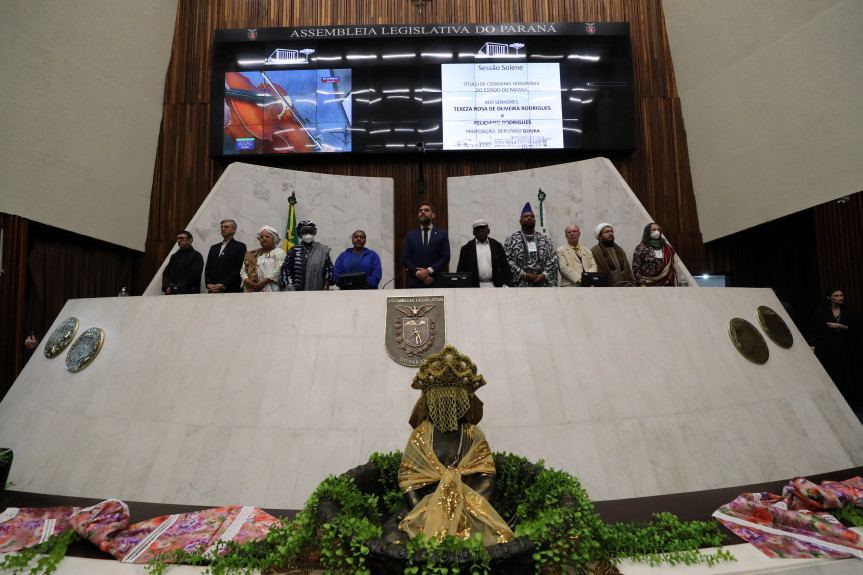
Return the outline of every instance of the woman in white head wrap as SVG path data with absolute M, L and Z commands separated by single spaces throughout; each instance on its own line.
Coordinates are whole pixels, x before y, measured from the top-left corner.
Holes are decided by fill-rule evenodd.
M 282 241 L 276 228 L 265 225 L 260 230 L 257 237 L 261 245 L 261 249 L 246 252 L 245 259 L 240 271 L 241 283 L 245 292 L 270 292 L 279 291 L 279 270 L 286 256 L 285 251 L 276 246 Z

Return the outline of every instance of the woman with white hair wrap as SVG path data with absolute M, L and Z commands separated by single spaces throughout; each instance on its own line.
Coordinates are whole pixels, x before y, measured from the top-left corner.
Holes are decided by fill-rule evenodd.
M 246 252 L 243 264 L 240 271 L 241 283 L 245 292 L 280 292 L 278 282 L 280 268 L 286 256 L 285 251 L 276 246 L 281 240 L 279 233 L 275 228 L 265 225 L 259 231 L 257 237 L 261 245 L 260 249 Z

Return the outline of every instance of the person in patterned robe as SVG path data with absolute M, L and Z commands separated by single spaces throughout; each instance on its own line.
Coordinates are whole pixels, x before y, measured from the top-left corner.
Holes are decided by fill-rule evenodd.
M 304 220 L 299 223 L 297 227 L 298 234 L 301 239 L 301 243 L 291 247 L 281 267 L 279 285 L 283 289 L 292 284 L 295 291 L 311 291 L 328 290 L 334 275 L 334 268 L 330 255 L 330 248 L 323 244 L 315 242 L 317 231 L 316 225 L 312 221 Z
M 674 287 L 678 285 L 676 270 L 676 264 L 679 259 L 675 251 L 666 240 L 660 226 L 653 221 L 645 227 L 641 243 L 634 250 L 632 261 L 632 270 L 638 285 L 653 286 L 667 286 Z
M 553 287 L 558 285 L 558 259 L 553 243 L 549 237 L 535 230 L 536 220 L 529 202 L 524 207 L 519 221 L 521 229 L 507 237 L 504 244 L 504 248 L 512 275 L 513 281 L 510 285 L 514 287 Z

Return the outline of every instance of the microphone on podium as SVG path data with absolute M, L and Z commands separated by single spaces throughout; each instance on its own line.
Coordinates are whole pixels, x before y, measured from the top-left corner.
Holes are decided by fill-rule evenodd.
M 387 285 L 388 285 L 405 274 L 408 270 L 408 268 L 404 268 L 403 270 L 391 279 L 385 283 L 381 289 L 385 289 Z

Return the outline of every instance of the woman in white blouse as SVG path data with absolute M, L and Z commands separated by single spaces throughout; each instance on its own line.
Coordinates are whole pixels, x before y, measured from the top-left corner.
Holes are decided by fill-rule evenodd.
M 275 246 L 282 241 L 279 234 L 274 227 L 264 225 L 256 236 L 260 243 L 261 249 L 246 252 L 245 259 L 240 271 L 241 283 L 245 292 L 279 292 L 279 271 L 286 256 L 284 250 Z

